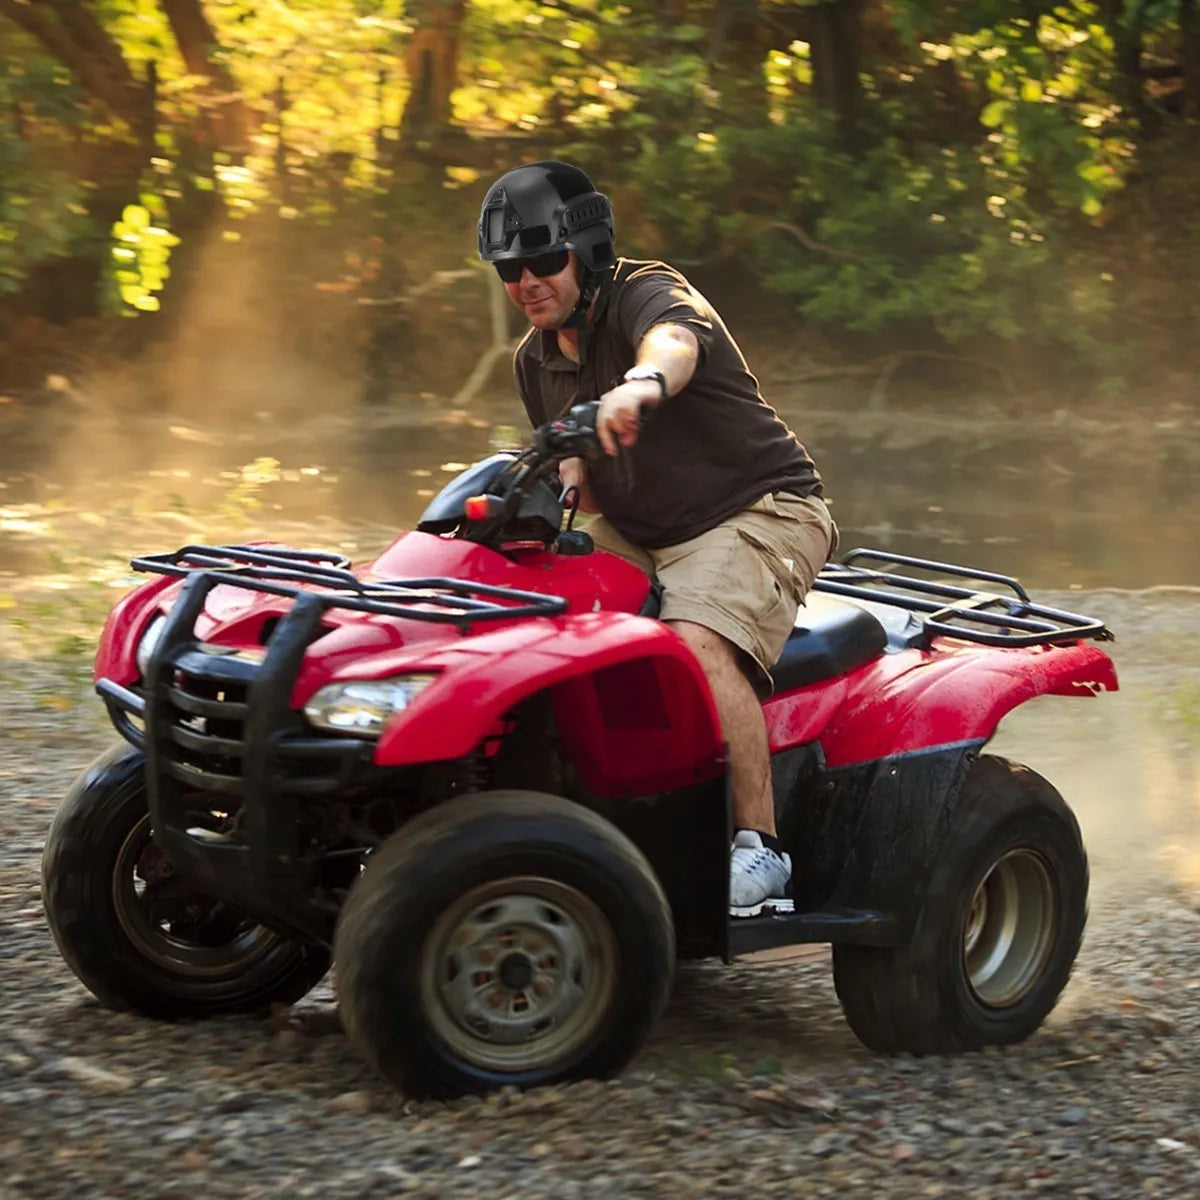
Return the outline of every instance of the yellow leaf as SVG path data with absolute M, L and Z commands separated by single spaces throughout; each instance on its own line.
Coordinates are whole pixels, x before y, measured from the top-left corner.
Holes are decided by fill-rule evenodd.
M 121 220 L 125 226 L 134 231 L 140 231 L 149 228 L 151 224 L 150 214 L 145 208 L 139 205 L 129 205 L 123 211 Z
M 62 712 L 70 710 L 73 706 L 71 701 L 62 696 L 51 696 L 49 697 L 44 697 L 39 701 L 42 707 Z

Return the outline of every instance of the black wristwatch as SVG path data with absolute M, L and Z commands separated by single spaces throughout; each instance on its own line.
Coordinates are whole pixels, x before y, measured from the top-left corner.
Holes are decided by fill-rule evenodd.
M 652 366 L 648 365 L 635 365 L 624 373 L 623 380 L 627 382 L 647 380 L 653 380 L 658 383 L 660 391 L 659 403 L 665 401 L 668 397 L 667 381 L 663 372 Z

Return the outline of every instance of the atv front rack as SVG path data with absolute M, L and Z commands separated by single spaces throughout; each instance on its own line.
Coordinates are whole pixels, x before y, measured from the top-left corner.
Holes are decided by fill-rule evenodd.
M 1033 603 L 1017 579 L 951 564 L 860 548 L 849 551 L 839 563 L 827 564 L 814 582 L 813 590 L 900 607 L 920 615 L 925 632 L 992 646 L 1023 647 L 1086 639 L 1113 640 L 1113 634 L 1097 619 Z M 896 567 L 913 568 L 939 576 L 992 586 L 988 590 L 895 572 Z
M 130 561 L 135 570 L 185 578 L 204 574 L 213 585 L 224 584 L 297 599 L 303 596 L 327 608 L 332 607 L 466 627 L 481 621 L 557 615 L 567 610 L 567 601 L 559 597 L 449 578 L 434 578 L 362 581 L 349 570 L 349 559 L 331 552 L 236 545 L 191 544 L 173 552 L 139 557 Z

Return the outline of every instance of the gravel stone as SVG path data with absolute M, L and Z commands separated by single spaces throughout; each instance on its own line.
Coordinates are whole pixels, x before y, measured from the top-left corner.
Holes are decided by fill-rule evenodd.
M 877 1058 L 858 1044 L 841 1018 L 826 951 L 782 962 L 681 964 L 667 1013 L 641 1056 L 617 1079 L 444 1103 L 417 1102 L 392 1092 L 357 1058 L 340 1029 L 328 980 L 297 1006 L 270 1018 L 229 1018 L 197 1023 L 160 1023 L 102 1009 L 75 980 L 55 949 L 40 910 L 40 849 L 55 806 L 78 771 L 114 737 L 86 681 L 65 682 L 48 666 L 0 660 L 0 959 L 4 963 L 5 1003 L 0 1013 L 0 1200 L 167 1200 L 314 1197 L 542 1197 L 546 1200 L 779 1196 L 865 1200 L 1015 1200 L 1038 1195 L 1113 1199 L 1200 1196 L 1200 1131 L 1194 1063 L 1200 1059 L 1200 899 L 1125 846 L 1093 853 L 1095 885 L 1087 934 L 1073 979 L 1044 1029 L 1022 1045 L 951 1058 Z M 1039 726 L 1020 756 L 1057 782 L 1056 760 L 1098 745 L 1117 697 L 1093 704 L 1061 700 L 1075 724 Z M 1125 635 L 1148 604 L 1110 596 L 1110 622 Z M 1194 607 L 1181 614 L 1173 644 L 1196 628 Z M 1138 667 L 1118 660 L 1126 693 L 1138 686 Z M 1057 603 L 1088 611 L 1094 598 L 1071 593 Z M 71 702 L 65 711 L 38 702 L 61 693 Z M 1090 797 L 1067 794 L 1080 808 Z

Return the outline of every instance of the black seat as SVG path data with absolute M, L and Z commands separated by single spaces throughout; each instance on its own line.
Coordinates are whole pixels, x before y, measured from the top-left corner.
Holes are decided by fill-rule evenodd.
M 882 654 L 889 642 L 884 626 L 873 614 L 853 603 L 811 591 L 798 613 L 795 628 L 787 642 L 780 658 L 770 672 L 777 694 L 848 672 Z

